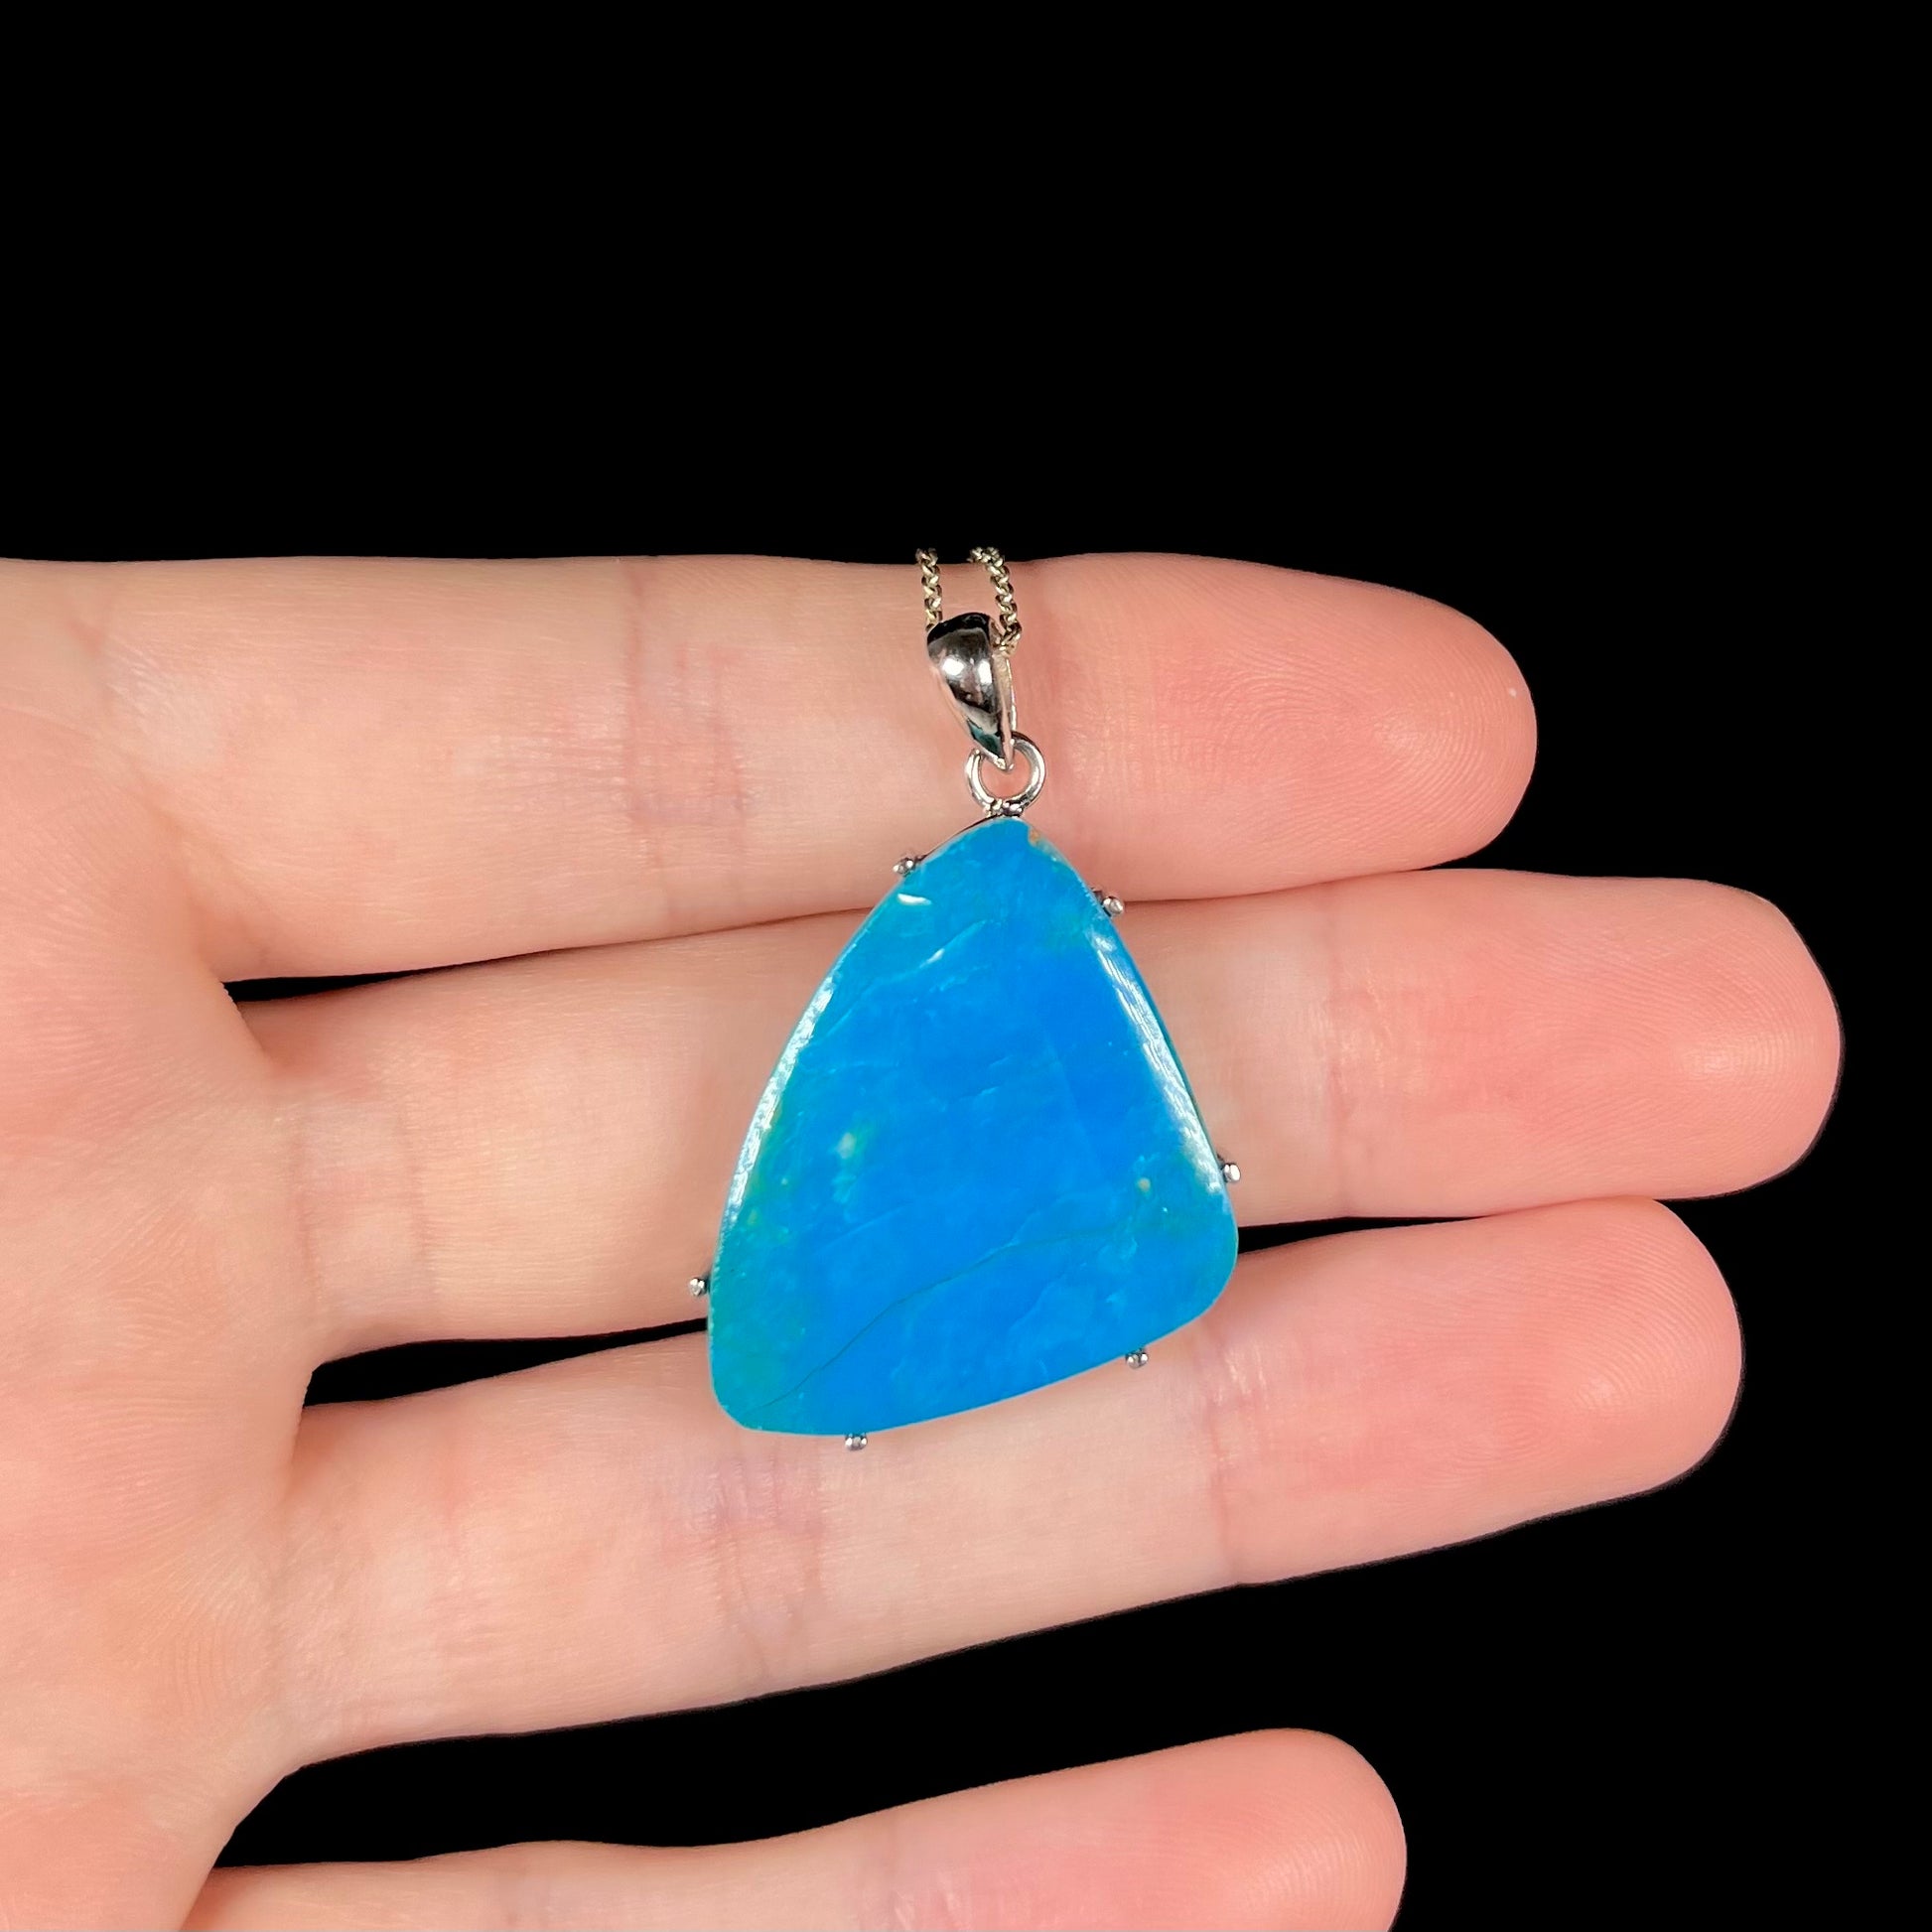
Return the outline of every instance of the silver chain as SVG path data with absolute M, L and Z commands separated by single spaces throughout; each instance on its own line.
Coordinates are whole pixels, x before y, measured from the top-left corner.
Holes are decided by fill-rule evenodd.
M 1020 640 L 1022 633 L 1009 568 L 1000 550 L 982 546 L 969 551 L 970 560 L 983 566 L 992 584 L 1000 621 L 995 642 L 1000 649 L 1010 652 Z M 941 622 L 943 615 L 939 566 L 936 551 L 924 548 L 915 552 L 921 575 L 922 599 L 928 632 Z

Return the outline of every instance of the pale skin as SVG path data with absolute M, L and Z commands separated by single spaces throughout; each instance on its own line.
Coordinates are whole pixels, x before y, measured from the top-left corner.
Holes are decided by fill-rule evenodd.
M 956 1795 L 781 1841 L 693 1852 L 547 1844 L 386 1865 L 209 1872 L 230 1828 L 287 1771 L 323 1756 L 411 1739 L 587 1723 L 813 1684 L 1158 1598 L 1400 1555 L 1669 1481 L 1724 1431 L 1739 1375 L 1733 1308 L 1710 1257 L 1657 1198 L 1741 1188 L 1800 1158 L 1828 1109 L 1839 1051 L 1834 1007 L 1801 941 L 1775 907 L 1716 884 L 1417 871 L 1480 847 L 1511 815 L 1531 769 L 1535 726 L 1523 673 L 1473 622 L 1404 594 L 1225 562 L 1097 557 L 1020 567 L 1023 722 L 1052 762 L 1035 820 L 1096 886 L 1129 901 L 1121 928 L 1166 1015 L 1216 1141 L 1242 1164 L 1241 1218 L 1458 1217 L 1452 1224 L 1351 1233 L 1249 1256 L 1211 1314 L 1125 1368 L 874 1442 L 868 1450 L 740 1431 L 715 1409 L 696 1335 L 385 1403 L 302 1409 L 318 1362 L 407 1339 L 594 1333 L 688 1318 L 742 1128 L 791 1021 L 894 862 L 966 823 L 961 738 L 920 659 L 915 572 L 747 560 L 0 566 L 0 1926 L 1379 1926 L 1393 1916 L 1404 1875 L 1401 1824 L 1374 1771 L 1338 1740 L 1264 1732 Z M 224 980 L 448 967 L 451 971 L 240 1009 Z

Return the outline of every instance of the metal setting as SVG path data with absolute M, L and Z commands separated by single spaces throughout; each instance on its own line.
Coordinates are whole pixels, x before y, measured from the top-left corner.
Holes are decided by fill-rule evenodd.
M 868 1444 L 868 1436 L 864 1432 L 847 1435 L 844 1439 L 844 1446 L 847 1450 L 852 1451 L 864 1450 Z
M 923 855 L 908 854 L 896 861 L 893 869 L 896 875 L 901 878 L 909 876 L 920 864 Z
M 981 547 L 968 554 L 987 571 L 998 609 L 997 618 L 974 612 L 945 619 L 936 551 L 918 550 L 928 659 L 974 749 L 967 766 L 968 783 L 976 800 L 988 815 L 1019 816 L 1038 795 L 1045 769 L 1037 748 L 1019 732 L 1010 655 L 1023 635 L 1010 572 L 999 550 Z M 1003 799 L 986 789 L 979 774 L 988 759 L 1003 773 L 1014 769 L 1017 754 L 1027 759 L 1032 773 L 1021 791 Z
M 1016 714 L 1011 666 L 1007 651 L 996 642 L 991 621 L 981 613 L 971 613 L 941 622 L 926 633 L 929 662 L 952 701 L 957 717 L 976 747 L 990 756 L 1002 771 L 1011 769 Z
M 1025 735 L 1016 733 L 1013 738 L 1014 749 L 1020 753 L 1030 767 L 1030 776 L 1019 791 L 1005 798 L 987 790 L 981 775 L 983 765 L 990 760 L 990 755 L 977 746 L 966 759 L 965 772 L 972 796 L 988 816 L 1021 816 L 1039 795 L 1045 776 L 1045 760 L 1037 746 Z
M 1221 1175 L 1225 1184 L 1232 1185 L 1241 1181 L 1242 1172 L 1238 1164 L 1222 1157 L 1219 1162 Z
M 1098 902 L 1102 911 L 1111 919 L 1120 917 L 1126 908 L 1123 900 L 1112 895 L 1096 895 Z
M 687 1285 L 690 1295 L 696 1299 L 708 1295 L 710 1287 L 709 1278 L 704 1276 L 690 1278 Z
M 1142 1347 L 1131 1352 L 1124 1357 L 1127 1366 L 1137 1370 L 1146 1366 L 1149 1360 L 1149 1351 Z

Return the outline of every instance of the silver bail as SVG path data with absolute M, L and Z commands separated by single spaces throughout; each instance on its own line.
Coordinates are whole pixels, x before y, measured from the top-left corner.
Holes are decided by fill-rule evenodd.
M 926 633 L 929 660 L 972 742 L 1003 771 L 1012 770 L 1016 718 L 1010 655 L 995 639 L 992 619 L 983 613 L 967 613 L 935 623 Z

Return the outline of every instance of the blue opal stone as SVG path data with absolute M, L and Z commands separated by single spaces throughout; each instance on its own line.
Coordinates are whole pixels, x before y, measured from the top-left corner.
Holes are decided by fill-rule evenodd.
M 1236 1256 L 1236 1229 L 1220 1168 L 1164 1026 L 1111 921 L 1062 855 L 1017 818 L 993 818 L 956 837 L 913 869 L 849 941 L 799 1022 L 759 1104 L 733 1178 L 711 1279 L 710 1355 L 716 1397 L 736 1422 L 757 1429 L 831 1436 L 876 1432 L 993 1403 L 1121 1358 L 1201 1314 L 1225 1286 Z

